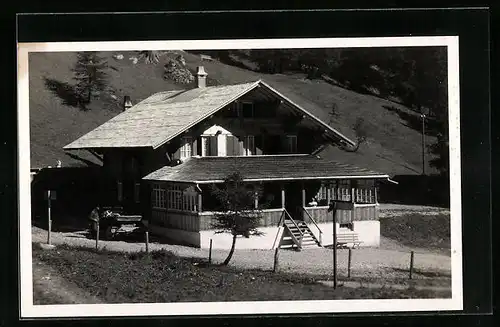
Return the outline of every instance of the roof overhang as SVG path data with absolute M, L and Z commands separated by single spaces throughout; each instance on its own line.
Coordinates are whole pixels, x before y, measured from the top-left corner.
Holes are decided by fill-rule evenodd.
M 390 180 L 389 175 L 343 163 L 323 159 L 317 156 L 305 155 L 263 155 L 259 156 L 223 157 L 191 157 L 181 164 L 174 166 L 164 166 L 142 178 L 147 181 L 199 184 L 223 183 L 226 176 L 232 172 L 240 172 L 245 182 L 267 182 L 306 181 L 328 181 L 354 179 Z

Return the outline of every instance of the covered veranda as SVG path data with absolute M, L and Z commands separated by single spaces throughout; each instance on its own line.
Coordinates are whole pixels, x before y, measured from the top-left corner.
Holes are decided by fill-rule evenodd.
M 271 248 L 284 216 L 307 223 L 322 241 L 322 245 L 333 243 L 329 232 L 333 227 L 333 216 L 327 212 L 329 200 L 349 201 L 353 203 L 352 210 L 339 210 L 337 217 L 339 232 L 365 228 L 362 222 L 378 222 L 376 181 L 390 178 L 387 175 L 309 155 L 275 155 L 269 156 L 225 157 L 193 157 L 176 166 L 163 167 L 143 178 L 151 185 L 150 224 L 152 232 L 164 235 L 178 242 L 206 248 L 209 238 L 220 238 L 225 236 L 216 236 L 211 226 L 217 204 L 210 191 L 210 185 L 222 183 L 228 174 L 239 171 L 250 188 L 262 190 L 255 195 L 254 207 L 262 211 L 261 225 L 265 236 L 246 239 L 241 241 L 243 248 Z

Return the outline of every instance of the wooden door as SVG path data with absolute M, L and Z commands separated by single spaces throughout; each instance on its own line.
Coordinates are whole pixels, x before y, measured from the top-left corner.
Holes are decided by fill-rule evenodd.
M 303 219 L 302 212 L 302 188 L 300 183 L 293 182 L 285 184 L 285 208 L 293 219 L 301 220 Z

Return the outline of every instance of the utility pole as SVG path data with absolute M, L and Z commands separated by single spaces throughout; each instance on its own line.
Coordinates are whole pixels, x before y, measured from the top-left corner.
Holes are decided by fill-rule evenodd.
M 337 206 L 335 202 L 336 201 L 331 201 L 329 207 L 328 211 L 332 211 L 333 221 L 333 288 L 336 289 L 337 287 L 337 241 L 336 220 L 336 216 Z
M 420 116 L 422 120 L 422 141 L 421 139 L 422 145 L 422 175 L 424 175 L 426 174 L 425 169 L 426 165 L 425 154 L 425 125 L 426 113 L 422 108 Z

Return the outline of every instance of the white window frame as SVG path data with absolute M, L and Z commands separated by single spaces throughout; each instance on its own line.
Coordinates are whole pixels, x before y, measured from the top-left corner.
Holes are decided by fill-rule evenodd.
M 246 135 L 244 139 L 244 155 L 247 156 L 255 155 L 256 151 L 255 140 L 255 136 L 253 135 Z
M 153 184 L 152 197 L 152 207 L 155 209 L 165 209 L 166 207 L 165 190 L 162 186 L 161 184 Z
M 297 135 L 288 135 L 286 136 L 287 140 L 287 149 L 288 153 L 297 153 Z
M 185 159 L 191 157 L 193 152 L 192 146 L 193 138 L 190 136 L 185 136 L 180 140 L 182 140 L 181 143 L 182 145 L 180 149 L 180 159 Z

